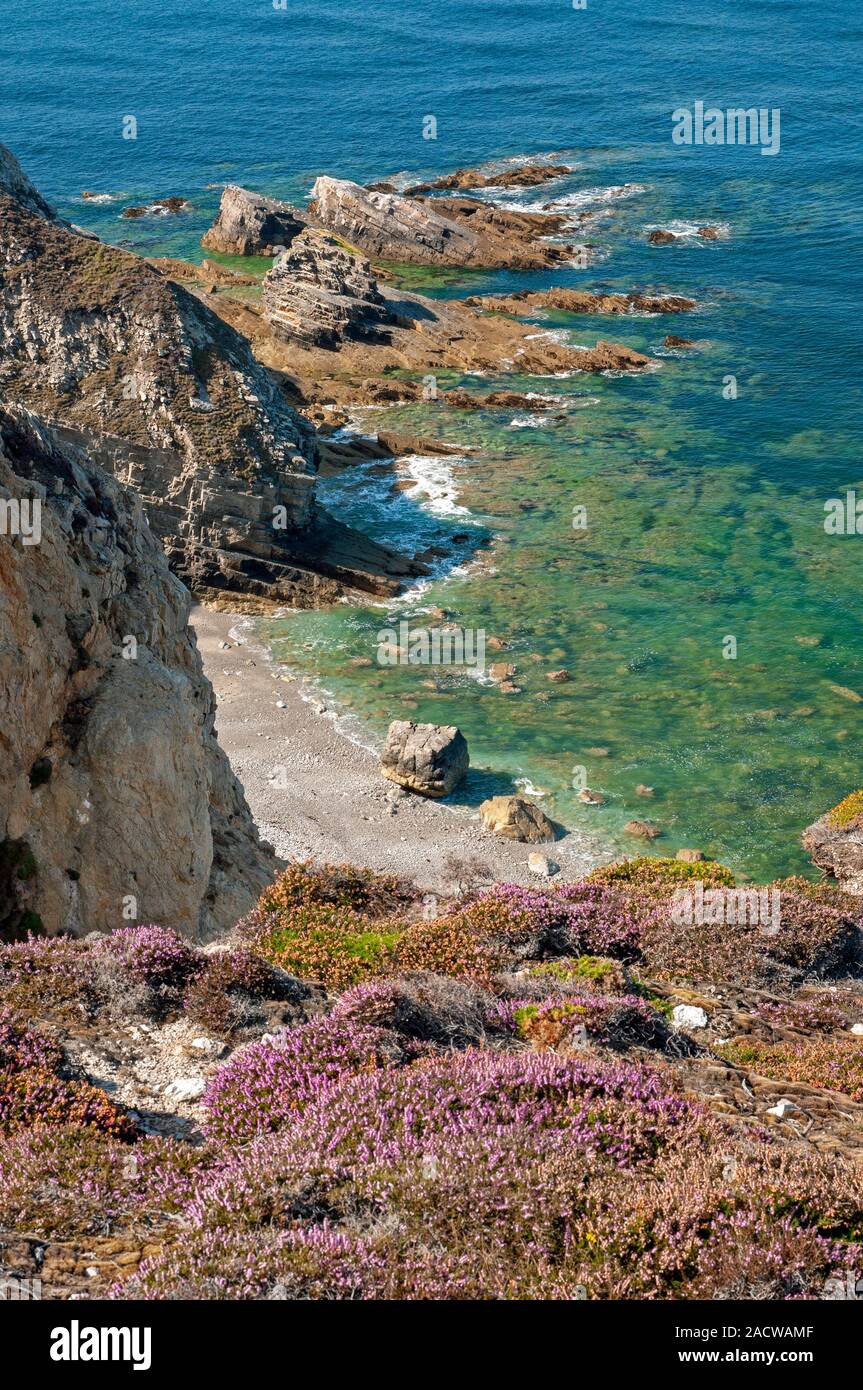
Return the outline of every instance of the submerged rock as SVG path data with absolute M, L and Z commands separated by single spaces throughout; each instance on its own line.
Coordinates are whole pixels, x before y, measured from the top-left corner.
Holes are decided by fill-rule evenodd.
M 383 776 L 401 786 L 425 796 L 440 798 L 449 795 L 464 778 L 469 767 L 469 755 L 466 741 L 457 727 L 396 721 L 390 724 L 380 769 Z

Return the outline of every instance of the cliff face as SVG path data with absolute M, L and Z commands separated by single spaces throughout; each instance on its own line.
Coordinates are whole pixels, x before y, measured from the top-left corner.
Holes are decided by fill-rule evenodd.
M 243 793 L 214 735 L 214 697 L 188 626 L 190 594 L 171 573 L 138 499 L 27 412 L 2 410 L 0 422 L 0 938 L 43 927 L 48 932 L 106 930 L 135 921 L 158 921 L 202 940 L 227 929 L 247 910 L 277 867 L 273 854 L 258 838 Z M 9 504 L 29 498 L 29 544 Z
M 289 407 L 269 374 L 255 361 L 245 340 L 181 287 L 167 280 L 136 257 L 81 237 L 39 215 L 12 197 L 0 195 L 0 335 L 3 341 L 0 380 L 2 396 L 75 433 L 75 440 L 143 496 L 152 526 L 163 539 L 173 567 L 197 591 L 247 591 L 255 578 L 278 593 L 290 531 L 308 526 L 313 514 L 314 430 Z

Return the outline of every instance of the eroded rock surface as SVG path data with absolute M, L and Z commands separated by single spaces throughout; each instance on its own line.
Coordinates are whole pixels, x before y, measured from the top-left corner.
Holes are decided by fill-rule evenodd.
M 203 599 L 250 597 L 258 601 L 309 606 L 341 596 L 346 586 L 376 593 L 396 593 L 405 562 L 383 546 L 364 545 L 368 566 L 352 572 L 353 560 L 323 547 L 346 536 L 315 508 L 316 445 L 313 426 L 294 410 L 268 370 L 255 359 L 248 341 L 187 289 L 134 255 L 78 236 L 11 195 L 0 193 L 0 333 L 5 348 L 0 363 L 0 395 L 63 429 L 66 441 L 81 448 L 144 499 L 150 524 L 163 541 L 172 569 Z M 349 545 L 354 558 L 362 547 L 359 539 Z
M 80 933 L 155 920 L 201 940 L 232 927 L 276 870 L 274 854 L 258 838 L 244 795 L 214 734 L 215 701 L 188 624 L 190 595 L 169 569 L 158 540 L 147 524 L 139 499 L 27 412 L 0 411 L 0 501 L 26 503 L 39 518 L 39 540 L 31 545 L 6 520 L 0 542 L 0 937 L 26 933 L 27 929 Z
M 323 176 L 317 179 L 308 211 L 314 220 L 372 258 L 429 265 L 537 269 L 572 260 L 575 248 L 543 239 L 566 229 L 567 218 L 551 214 L 507 212 L 481 201 L 464 198 L 417 198 L 370 190 L 351 182 Z
M 258 194 L 236 185 L 227 185 L 223 192 L 217 217 L 213 225 L 202 238 L 201 245 L 206 249 L 227 254 L 269 256 L 290 245 L 307 224 L 306 215 L 288 203 Z
M 804 849 L 809 853 L 813 863 L 846 892 L 858 895 L 863 894 L 863 793 L 856 792 L 817 820 L 804 831 L 802 841 Z
M 491 798 L 483 802 L 480 807 L 480 815 L 483 826 L 497 836 L 521 842 L 536 843 L 551 842 L 556 838 L 553 824 L 535 804 L 521 797 L 504 795 Z
M 313 347 L 336 348 L 345 340 L 373 337 L 383 324 L 393 321 L 368 261 L 347 251 L 333 238 L 317 230 L 307 229 L 297 237 L 289 251 L 282 255 L 264 279 L 263 298 L 266 315 L 273 328 L 288 338 Z
M 639 292 L 617 293 L 594 292 L 565 288 L 557 288 L 543 291 L 519 291 L 507 297 L 473 296 L 464 301 L 468 306 L 492 312 L 522 314 L 528 313 L 534 308 L 551 308 L 571 313 L 620 315 L 634 312 L 655 313 L 672 313 L 692 311 L 697 307 L 696 301 L 680 295 L 664 295 Z

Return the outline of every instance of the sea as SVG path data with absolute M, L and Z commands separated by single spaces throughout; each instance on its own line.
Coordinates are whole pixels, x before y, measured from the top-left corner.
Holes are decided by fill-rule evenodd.
M 859 86 L 863 11 L 849 0 L 650 0 L 440 0 L 432 6 L 395 0 L 88 0 L 83 4 L 4 1 L 0 42 L 0 137 L 63 216 L 141 254 L 201 257 L 200 241 L 227 181 L 302 202 L 318 174 L 409 182 L 477 163 L 500 169 L 539 157 L 571 165 L 573 173 L 537 189 L 496 188 L 483 195 L 517 209 L 548 204 L 589 215 L 572 235 L 591 244 L 591 262 L 542 273 L 424 272 L 408 281 L 441 298 L 558 286 L 685 293 L 698 301 L 694 314 L 606 318 L 535 312 L 536 330 L 585 347 L 607 338 L 650 354 L 657 364 L 644 374 L 440 378 L 439 386 L 536 393 L 537 410 L 454 412 L 433 399 L 355 416 L 361 432 L 385 427 L 453 442 L 464 453 L 404 459 L 397 492 L 385 470 L 363 467 L 321 482 L 321 498 L 345 519 L 406 550 L 434 546 L 452 556 L 399 600 L 287 615 L 265 627 L 276 657 L 315 683 L 373 739 L 396 717 L 459 725 L 487 789 L 525 789 L 555 818 L 625 852 L 637 849 L 624 824 L 645 818 L 661 831 L 652 853 L 696 846 L 756 879 L 803 871 L 802 828 L 861 782 L 861 568 L 863 464 L 861 460 L 861 206 L 863 134 Z M 503 693 L 488 670 L 379 662 L 382 631 L 440 627 L 439 609 L 455 627 L 496 640 L 486 659 L 513 664 L 515 692 Z M 777 153 L 755 144 L 676 144 L 674 112 L 762 108 L 779 126 Z M 121 219 L 122 208 L 179 194 L 189 200 L 186 212 Z M 671 246 L 649 245 L 649 230 L 679 232 Z M 685 335 L 695 348 L 665 347 L 667 334 Z M 578 800 L 585 786 L 603 796 L 599 805 Z

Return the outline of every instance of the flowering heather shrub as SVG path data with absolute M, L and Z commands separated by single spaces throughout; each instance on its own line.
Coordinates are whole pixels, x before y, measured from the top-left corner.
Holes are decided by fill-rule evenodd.
M 303 986 L 243 945 L 207 957 L 202 971 L 194 978 L 185 995 L 182 1008 L 189 1019 L 205 1028 L 212 1034 L 227 1038 L 233 1037 L 247 1024 L 257 1019 L 253 1001 L 262 999 L 275 1000 L 301 997 Z
M 416 898 L 418 892 L 412 883 L 393 875 L 383 875 L 347 864 L 315 864 L 311 861 L 292 863 L 262 894 L 257 907 L 264 913 L 273 913 L 283 917 L 297 908 L 323 905 L 347 908 L 354 912 L 371 917 L 388 917 L 402 910 Z
M 465 1136 L 478 1135 L 493 1148 L 503 1132 L 513 1128 L 549 1154 L 562 1147 L 602 1153 L 623 1166 L 659 1151 L 675 1132 L 691 1126 L 698 1112 L 657 1073 L 637 1066 L 559 1057 L 549 1053 L 480 1051 L 471 1049 L 428 1059 L 404 1068 L 372 1071 L 343 1081 L 309 1106 L 285 1139 L 298 1159 L 314 1167 L 328 1161 L 349 1169 L 357 1182 L 365 1182 L 365 1164 L 385 1172 L 389 1164 L 447 1152 Z
M 770 952 L 775 960 L 806 972 L 827 977 L 848 972 L 853 973 L 861 964 L 861 937 L 859 928 L 841 908 L 813 899 L 812 895 L 802 895 L 785 890 L 780 896 L 780 928 L 776 937 L 770 939 Z
M 196 1230 L 158 1256 L 145 1260 L 131 1279 L 115 1284 L 108 1295 L 116 1299 L 246 1300 L 278 1297 L 294 1300 L 337 1300 L 375 1297 L 386 1266 L 385 1257 L 368 1242 L 324 1225 L 280 1233 L 256 1232 L 252 1240 L 246 1231 Z
M 494 1027 L 493 1020 L 497 1006 L 496 997 L 469 982 L 426 971 L 418 971 L 395 979 L 380 979 L 355 986 L 342 995 L 335 1007 L 332 1017 L 348 1017 L 362 1023 L 394 1029 L 407 1037 L 440 1045 L 461 1046 L 482 1041 Z
M 25 1230 L 45 1237 L 100 1234 L 139 1219 L 149 1226 L 179 1212 L 190 1199 L 216 1157 L 209 1149 L 162 1138 L 142 1138 L 133 1148 L 91 1127 L 67 1124 L 22 1130 L 0 1141 L 0 1228 Z
M 847 1027 L 847 1017 L 834 996 L 828 993 L 821 993 L 808 998 L 790 1001 L 761 1001 L 755 1011 L 757 1017 L 770 1024 L 800 1029 L 828 1032 Z
M 31 1067 L 20 1072 L 0 1071 L 0 1134 L 9 1134 L 32 1126 L 70 1124 L 94 1127 L 106 1134 L 130 1141 L 135 1138 L 137 1132 L 134 1124 L 100 1089 L 83 1081 L 65 1081 L 43 1068 Z
M 117 929 L 94 944 L 95 953 L 107 956 L 120 963 L 131 979 L 158 991 L 180 991 L 203 967 L 202 955 L 172 931 L 155 925 L 143 925 Z
M 788 1080 L 843 1093 L 858 1102 L 863 1102 L 863 1038 L 817 1037 L 793 1042 L 767 1043 L 756 1040 L 735 1041 L 724 1046 L 721 1053 L 729 1060 L 775 1080 Z
M 392 951 L 399 934 L 399 928 L 389 923 L 373 926 L 367 919 L 344 907 L 313 906 L 297 908 L 285 914 L 263 913 L 257 909 L 239 925 L 255 951 L 283 969 L 304 979 L 321 982 L 328 990 L 339 992 L 362 980 L 386 973 L 391 967 Z
M 653 906 L 629 892 L 585 882 L 563 886 L 555 891 L 500 884 L 480 894 L 462 915 L 482 934 L 499 940 L 518 955 L 528 958 L 549 954 L 581 955 L 590 954 L 630 958 L 637 954 L 643 924 L 653 918 Z
M 842 910 L 806 895 L 783 891 L 780 898 L 780 925 L 776 935 L 768 934 L 758 925 L 724 923 L 682 924 L 673 921 L 669 904 L 660 909 L 653 925 L 645 928 L 643 938 L 645 966 L 659 974 L 713 981 L 743 979 L 754 982 L 805 976 L 827 978 L 859 969 L 861 938 L 860 931 Z
M 660 856 L 638 856 L 598 868 L 588 875 L 587 883 L 630 885 L 650 891 L 659 889 L 663 891 L 685 886 L 700 880 L 706 887 L 734 886 L 735 879 L 730 869 L 716 861 L 707 860 L 691 863 Z
M 816 902 L 842 909 L 849 916 L 859 919 L 863 913 L 863 904 L 858 896 L 844 891 L 832 880 L 811 881 L 800 876 L 792 876 L 776 880 L 769 886 L 778 890 L 782 893 L 789 893 L 808 898 Z
M 651 1171 L 596 1172 L 587 1184 L 580 1164 L 569 1153 L 552 1160 L 546 1171 L 547 1196 L 559 1210 L 578 1197 L 567 1236 L 570 1260 L 592 1298 L 675 1298 L 784 1297 L 814 1287 L 831 1271 L 852 1266 L 861 1258 L 857 1242 L 863 1216 L 863 1183 L 859 1166 L 803 1151 L 778 1151 L 772 1144 L 736 1144 L 716 1130 L 700 1143 L 670 1147 Z
M 16 1022 L 10 1011 L 0 1009 L 0 1071 L 20 1071 L 30 1067 L 38 1067 L 50 1071 L 56 1070 L 63 1060 L 62 1048 L 52 1040 L 44 1037 Z
M 23 1017 L 50 1014 L 59 1021 L 79 1022 L 94 1011 L 95 1005 L 91 985 L 91 973 L 87 967 L 88 947 L 83 941 L 68 937 L 31 937 L 24 941 L 0 945 L 0 996 L 6 1004 Z
M 389 972 L 398 974 L 421 971 L 451 975 L 455 978 L 474 982 L 480 988 L 488 987 L 494 974 L 502 965 L 504 950 L 492 940 L 484 938 L 474 917 L 467 912 L 456 912 L 433 920 L 412 923 L 393 943 L 389 964 Z
M 637 1045 L 662 1046 L 669 1036 L 664 1017 L 645 1000 L 637 996 L 583 993 L 537 1001 L 533 999 L 508 999 L 497 1005 L 497 1017 L 522 1039 L 537 1047 L 564 1048 L 576 1044 L 580 1033 L 614 1047 L 624 1047 Z
M 238 1050 L 213 1077 L 202 1099 L 207 1112 L 206 1131 L 214 1140 L 232 1144 L 243 1143 L 257 1135 L 279 1129 L 314 1099 L 326 1093 L 334 1082 L 345 1076 L 395 1065 L 406 1060 L 407 1054 L 394 1034 L 344 1018 L 317 1019 L 284 1032 L 269 1041 L 253 1042 Z

